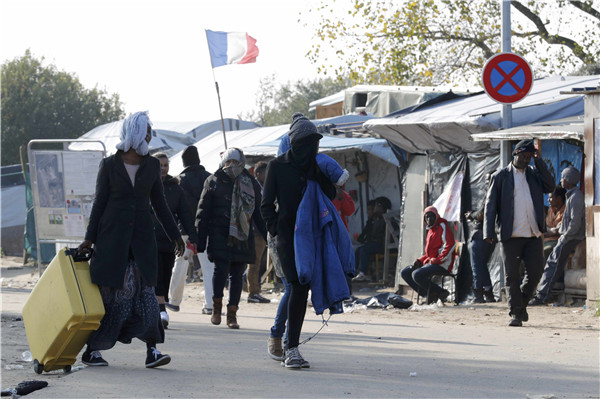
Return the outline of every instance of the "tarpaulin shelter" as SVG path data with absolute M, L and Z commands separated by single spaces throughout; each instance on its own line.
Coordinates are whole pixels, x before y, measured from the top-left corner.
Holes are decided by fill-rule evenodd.
M 256 127 L 226 132 L 227 142 L 229 148 L 233 147 L 242 149 L 267 143 L 280 139 L 289 129 L 289 124 L 269 127 Z M 222 133 L 219 129 L 211 133 L 196 141 L 192 144 L 198 148 L 198 152 L 203 166 L 211 173 L 217 170 L 221 158 L 220 154 L 225 150 Z M 373 117 L 354 115 L 341 116 L 313 121 L 321 131 L 342 126 L 350 125 L 361 126 L 363 122 Z M 170 157 L 170 171 L 175 175 L 180 173 L 183 169 L 183 165 L 181 157 L 184 148 Z
M 406 231 L 422 231 L 421 211 L 425 206 L 435 204 L 444 208 L 439 211 L 444 217 L 457 218 L 456 222 L 462 221 L 464 212 L 479 207 L 483 199 L 485 191 L 485 175 L 496 170 L 500 165 L 498 142 L 474 141 L 473 134 L 497 131 L 501 126 L 501 105 L 492 100 L 485 93 L 453 99 L 429 106 L 425 103 L 407 113 L 401 111 L 395 116 L 369 120 L 363 125 L 366 129 L 390 141 L 413 155 L 409 156 L 405 193 L 410 192 L 413 201 L 403 201 L 403 226 Z M 583 96 L 566 97 L 560 93 L 575 86 L 596 86 L 599 76 L 578 77 L 554 77 L 536 80 L 529 95 L 513 106 L 512 116 L 513 126 L 517 126 L 583 115 Z M 402 236 L 397 271 L 413 261 L 422 252 L 423 244 L 421 239 L 411 234 Z M 465 278 L 458 277 L 463 287 L 459 291 L 459 297 L 468 294 L 471 274 L 466 250 L 461 257 L 461 271 L 470 274 Z M 456 226 L 465 226 L 464 231 L 457 231 L 457 237 L 465 243 L 468 238 L 468 226 L 463 223 Z M 422 201 L 416 201 L 414 195 L 422 194 Z M 459 195 L 451 190 L 460 187 Z M 456 179 L 460 179 L 462 184 L 457 184 Z M 398 273 L 397 282 L 402 281 Z M 446 200 L 451 197 L 455 202 Z M 499 264 L 494 271 L 499 271 Z M 500 283 L 497 275 L 495 280 Z
M 320 143 L 320 151 L 328 154 L 350 172 L 351 177 L 345 187 L 346 191 L 355 196 L 357 204 L 355 215 L 348 220 L 351 232 L 359 234 L 365 221 L 366 213 L 366 201 L 379 196 L 388 196 L 396 209 L 400 206 L 400 179 L 403 168 L 399 168 L 403 159 L 402 154 L 397 154 L 386 140 L 369 137 L 345 137 L 344 133 L 333 136 L 326 133 L 343 133 L 352 130 L 360 130 L 364 121 L 369 120 L 373 116 L 345 115 L 313 121 L 319 131 L 325 134 Z M 276 156 L 281 138 L 289 131 L 289 124 L 279 126 L 259 128 L 227 132 L 227 140 L 228 146 L 242 149 L 246 155 L 249 166 L 260 160 L 266 160 Z M 216 132 L 194 144 L 198 149 L 202 165 L 211 173 L 217 171 L 220 160 L 220 154 L 224 149 L 223 139 L 220 132 Z M 184 169 L 180 153 L 170 157 L 170 173 L 176 175 Z M 365 182 L 358 182 L 354 176 L 360 171 L 367 171 Z

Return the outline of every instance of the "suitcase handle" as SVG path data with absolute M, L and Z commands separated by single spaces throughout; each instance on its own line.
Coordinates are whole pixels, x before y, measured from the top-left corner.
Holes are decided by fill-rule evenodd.
M 85 255 L 80 255 L 78 252 L 78 248 L 66 248 L 65 250 L 67 255 L 72 257 L 75 262 L 86 262 L 90 260 L 92 256 L 93 252 L 93 248 L 89 248 L 89 252 Z

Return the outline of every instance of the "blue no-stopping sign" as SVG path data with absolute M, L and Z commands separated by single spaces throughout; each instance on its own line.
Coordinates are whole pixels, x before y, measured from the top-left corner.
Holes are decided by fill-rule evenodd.
M 531 68 L 525 59 L 513 53 L 503 53 L 490 58 L 484 67 L 482 77 L 483 85 L 486 92 L 491 98 L 498 102 L 508 104 L 514 103 L 520 101 L 528 94 L 532 87 L 533 79 L 533 74 Z

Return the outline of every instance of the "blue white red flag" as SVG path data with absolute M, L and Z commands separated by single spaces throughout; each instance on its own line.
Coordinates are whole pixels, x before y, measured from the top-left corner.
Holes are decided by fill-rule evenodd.
M 254 63 L 259 53 L 259 49 L 256 45 L 256 40 L 244 32 L 227 32 L 206 30 L 207 40 L 211 58 L 212 67 L 214 68 L 230 64 L 239 64 Z

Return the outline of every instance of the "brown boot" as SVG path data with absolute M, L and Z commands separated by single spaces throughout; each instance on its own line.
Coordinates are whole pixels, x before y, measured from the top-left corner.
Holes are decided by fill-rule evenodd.
M 213 297 L 213 309 L 211 319 L 211 323 L 215 325 L 219 325 L 221 323 L 222 303 L 223 298 L 219 298 Z
M 238 307 L 234 305 L 231 305 L 227 307 L 227 324 L 229 328 L 234 329 L 239 329 L 239 324 L 237 323 L 237 319 L 236 315 L 238 308 Z

